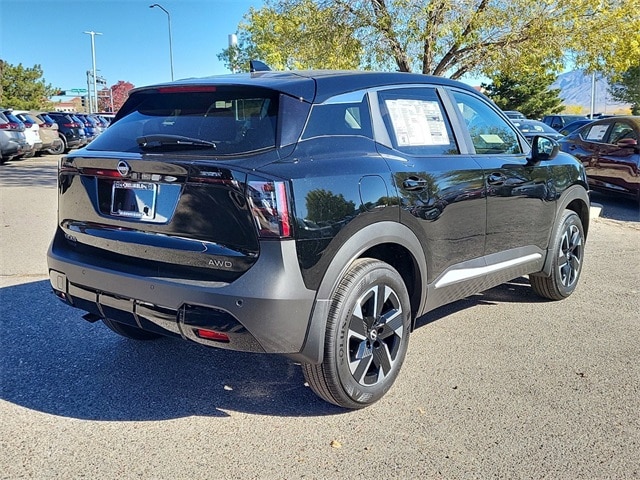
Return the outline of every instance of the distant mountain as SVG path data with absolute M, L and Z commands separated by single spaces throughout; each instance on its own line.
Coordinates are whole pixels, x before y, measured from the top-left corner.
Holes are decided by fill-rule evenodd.
M 590 112 L 592 85 L 592 76 L 576 70 L 559 75 L 555 82 L 551 86 L 551 88 L 561 90 L 559 95 L 563 100 L 565 108 L 575 107 L 577 106 L 582 107 L 582 113 L 587 114 Z M 628 113 L 630 105 L 623 103 L 615 102 L 611 97 L 609 93 L 609 85 L 606 78 L 596 75 L 595 109 L 595 113 Z

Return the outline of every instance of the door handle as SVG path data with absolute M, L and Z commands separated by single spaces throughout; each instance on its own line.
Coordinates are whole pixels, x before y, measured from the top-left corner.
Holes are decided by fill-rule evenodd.
M 499 173 L 493 173 L 488 176 L 487 183 L 491 185 L 500 185 L 504 183 L 507 179 L 508 178 L 504 175 Z
M 405 190 L 411 191 L 422 190 L 428 186 L 428 180 L 416 178 L 409 178 L 404 180 L 402 185 Z

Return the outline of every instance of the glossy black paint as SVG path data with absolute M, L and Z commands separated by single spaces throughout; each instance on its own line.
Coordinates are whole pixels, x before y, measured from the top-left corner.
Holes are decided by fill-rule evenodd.
M 227 319 L 254 351 L 281 352 L 306 363 L 322 360 L 326 318 L 334 288 L 346 268 L 358 257 L 377 258 L 394 267 L 407 285 L 413 316 L 518 275 L 542 271 L 557 212 L 567 206 L 578 211 L 587 229 L 588 211 L 584 171 L 570 155 L 532 159 L 530 146 L 497 108 L 469 87 L 445 79 L 400 73 L 306 72 L 261 72 L 180 82 L 136 89 L 116 118 L 116 122 L 137 109 L 143 97 L 214 85 L 244 89 L 255 85 L 276 91 L 279 106 L 274 147 L 235 155 L 216 154 L 215 149 L 156 149 L 152 153 L 112 152 L 84 149 L 64 158 L 59 177 L 59 226 L 49 253 L 52 284 L 59 294 L 75 292 L 79 300 L 74 304 L 99 316 L 118 308 L 126 321 L 145 319 L 157 327 L 200 343 L 208 343 L 193 334 L 193 326 L 223 327 Z M 147 183 L 157 188 L 157 215 L 152 219 L 127 218 L 115 206 L 119 181 Z M 288 222 L 283 238 L 265 238 L 252 205 L 261 204 L 263 194 L 278 195 Z M 424 114 L 437 141 L 399 141 L 399 116 L 414 116 Z M 483 127 L 460 104 L 458 94 L 472 98 L 491 114 L 495 126 Z M 180 312 L 196 310 L 193 322 L 181 321 Z M 269 191 L 258 192 L 255 186 L 261 179 L 272 184 Z M 207 308 L 217 311 L 208 325 Z M 133 205 L 122 210 L 136 213 Z M 274 205 L 262 205 L 265 212 Z

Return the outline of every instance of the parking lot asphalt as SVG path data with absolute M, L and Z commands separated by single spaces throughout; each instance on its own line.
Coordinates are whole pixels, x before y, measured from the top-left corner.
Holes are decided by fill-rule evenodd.
M 201 479 L 484 478 L 625 479 L 640 477 L 640 224 L 637 203 L 598 196 L 594 200 L 603 205 L 601 217 L 592 221 L 581 282 L 573 296 L 561 302 L 542 301 L 531 292 L 526 276 L 422 316 L 411 338 L 407 358 L 394 387 L 381 401 L 362 411 L 345 411 L 322 402 L 307 389 L 299 367 L 285 358 L 214 350 L 170 338 L 142 344 L 118 337 L 100 323 L 90 324 L 81 319 L 82 313 L 60 303 L 49 291 L 45 253 L 55 227 L 57 157 L 46 156 L 0 166 L 0 249 L 0 478 Z

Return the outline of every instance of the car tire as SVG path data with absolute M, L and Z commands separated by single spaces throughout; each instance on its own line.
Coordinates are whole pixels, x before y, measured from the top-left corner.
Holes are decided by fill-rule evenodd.
M 533 274 L 529 276 L 532 288 L 540 296 L 553 300 L 560 300 L 569 296 L 575 289 L 579 281 L 584 255 L 585 238 L 583 225 L 578 215 L 574 211 L 564 210 L 553 236 L 549 253 L 552 257 L 551 275 Z
M 130 339 L 146 341 L 149 340 L 153 340 L 162 337 L 162 335 L 125 324 L 104 318 L 101 320 L 110 330 L 122 336 Z
M 321 364 L 303 364 L 303 373 L 310 388 L 321 398 L 340 407 L 355 409 L 366 407 L 378 400 L 390 389 L 398 374 L 406 354 L 411 326 L 411 306 L 406 286 L 400 274 L 388 264 L 374 259 L 364 258 L 355 261 L 339 281 L 331 304 L 326 327 L 324 358 Z
M 65 150 L 65 145 L 64 140 L 63 140 L 59 138 L 59 142 L 55 142 L 53 146 L 49 149 L 47 150 L 49 154 L 56 155 L 63 154 Z

